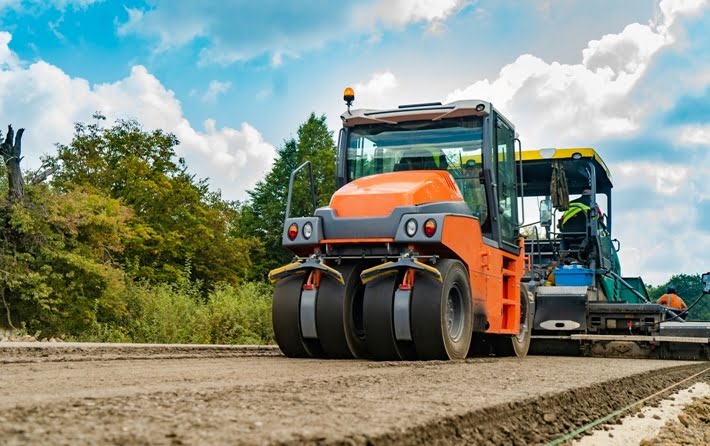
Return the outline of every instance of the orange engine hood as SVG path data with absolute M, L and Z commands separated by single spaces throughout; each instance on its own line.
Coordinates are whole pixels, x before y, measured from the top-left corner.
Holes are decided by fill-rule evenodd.
M 410 205 L 418 205 L 435 202 L 458 201 L 463 201 L 463 197 L 452 177 L 447 171 L 439 170 L 422 170 L 420 171 L 404 171 L 381 174 L 365 177 L 352 181 L 334 193 L 330 202 L 330 206 L 338 217 L 381 217 L 389 215 L 395 207 Z

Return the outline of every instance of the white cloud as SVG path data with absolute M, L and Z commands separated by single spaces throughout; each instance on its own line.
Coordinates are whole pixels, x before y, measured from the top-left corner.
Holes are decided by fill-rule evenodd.
M 438 32 L 448 18 L 467 4 L 469 0 L 372 0 L 364 1 L 342 0 L 335 7 L 323 8 L 321 2 L 282 2 L 274 0 L 263 0 L 259 2 L 225 2 L 221 0 L 205 0 L 198 2 L 187 0 L 155 0 L 148 9 L 127 8 L 128 19 L 119 25 L 117 31 L 119 36 L 134 35 L 157 40 L 155 51 L 160 52 L 190 44 L 199 38 L 206 41 L 200 52 L 200 63 L 225 65 L 269 54 L 273 66 L 281 65 L 284 56 L 296 57 L 304 52 L 320 48 L 332 41 L 343 41 L 369 34 L 376 40 L 382 29 L 402 29 L 410 24 L 425 24 L 430 32 Z
M 388 70 L 385 71 L 373 73 L 367 82 L 354 84 L 354 88 L 357 102 L 362 104 L 366 104 L 366 108 L 377 108 L 392 105 L 390 94 L 398 87 L 399 82 L 393 73 Z
M 659 16 L 647 25 L 630 24 L 621 33 L 604 35 L 600 40 L 592 40 L 582 52 L 582 63 L 575 64 L 548 63 L 533 55 L 523 55 L 500 71 L 498 78 L 491 81 L 485 79 L 449 93 L 447 100 L 474 98 L 490 100 L 516 123 L 524 143 L 528 146 L 578 145 L 604 137 L 628 135 L 638 130 L 643 119 L 651 108 L 629 100 L 630 93 L 647 71 L 650 63 L 660 50 L 672 44 L 676 37 L 673 25 L 680 16 L 697 14 L 708 3 L 692 0 L 662 0 Z
M 9 33 L 4 31 L 0 31 L 0 68 L 4 68 L 15 69 L 19 66 L 19 60 L 17 56 L 9 49 L 9 44 L 12 39 L 12 35 Z
M 232 85 L 229 81 L 224 82 L 213 80 L 209 84 L 207 89 L 201 98 L 201 101 L 207 103 L 215 103 L 219 95 L 224 93 L 230 90 Z
M 275 148 L 264 140 L 259 132 L 247 123 L 242 123 L 239 129 L 217 126 L 214 120 L 205 121 L 203 129 L 195 129 L 184 116 L 179 102 L 172 91 L 168 90 L 144 66 L 134 66 L 127 77 L 111 83 L 91 85 L 84 79 L 70 77 L 59 68 L 44 61 L 39 61 L 25 67 L 17 62 L 17 58 L 7 46 L 10 35 L 0 32 L 0 121 L 27 128 L 23 142 L 23 150 L 26 157 L 25 167 L 36 166 L 40 154 L 53 152 L 53 144 L 57 142 L 67 143 L 71 140 L 74 122 L 90 120 L 94 111 L 102 111 L 110 121 L 120 118 L 135 118 L 148 129 L 159 128 L 175 134 L 182 143 L 176 149 L 179 156 L 185 157 L 192 172 L 203 178 L 208 177 L 213 188 L 221 188 L 224 196 L 231 199 L 245 199 L 245 189 L 253 186 L 271 166 L 276 153 Z M 14 60 L 12 65 L 5 60 Z
M 689 125 L 681 127 L 678 133 L 678 141 L 683 144 L 690 145 L 699 145 L 707 147 L 710 147 L 710 123 L 705 125 Z
M 710 185 L 705 180 L 710 174 L 710 167 L 669 165 L 655 162 L 626 162 L 610 166 L 615 175 L 615 212 L 612 230 L 621 241 L 622 247 L 619 253 L 623 274 L 630 276 L 642 276 L 646 282 L 657 285 L 666 281 L 673 274 L 685 273 L 694 274 L 708 269 L 707 248 L 710 244 L 710 230 L 698 230 L 704 216 L 698 211 L 698 204 L 710 196 Z
M 460 0 L 379 0 L 374 3 L 362 6 L 355 12 L 355 20 L 363 26 L 367 26 L 379 21 L 385 28 L 401 29 L 412 23 L 426 23 L 430 32 L 435 32 L 439 30 L 445 20 L 463 7 L 467 2 Z

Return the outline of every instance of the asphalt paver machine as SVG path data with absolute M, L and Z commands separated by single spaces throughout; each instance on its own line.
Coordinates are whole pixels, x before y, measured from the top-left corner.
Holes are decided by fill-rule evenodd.
M 519 156 L 522 168 L 519 174 L 527 204 L 532 200 L 538 205 L 540 220 L 526 229 L 525 249 L 531 261 L 531 268 L 526 271 L 524 282 L 528 290 L 535 295 L 536 309 L 533 322 L 532 352 L 543 354 L 577 354 L 694 359 L 706 359 L 710 350 L 710 322 L 686 322 L 678 311 L 650 301 L 646 286 L 640 277 L 622 277 L 618 254 L 620 243 L 613 237 L 612 188 L 611 174 L 599 154 L 592 148 L 551 148 L 523 151 Z M 577 202 L 586 195 L 586 201 L 575 219 L 582 224 L 560 225 L 569 214 L 564 212 L 575 206 L 568 198 L 578 196 Z M 710 280 L 710 276 L 703 276 L 704 281 Z

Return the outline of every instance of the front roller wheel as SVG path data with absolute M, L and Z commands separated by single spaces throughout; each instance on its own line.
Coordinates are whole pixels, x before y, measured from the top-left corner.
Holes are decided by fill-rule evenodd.
M 411 308 L 412 337 L 418 358 L 425 360 L 448 359 L 464 359 L 467 355 L 471 342 L 473 325 L 472 318 L 472 297 L 468 274 L 466 268 L 460 261 L 451 259 L 442 259 L 435 266 L 442 274 L 443 284 L 426 274 L 418 274 L 414 283 Z
M 344 286 L 340 284 L 331 277 L 323 276 L 321 280 L 316 307 L 316 319 L 319 340 L 325 354 L 328 358 L 366 358 L 367 354 L 362 323 L 363 316 L 362 311 L 364 287 L 360 279 L 360 274 L 367 264 L 356 264 L 344 265 L 339 269 L 345 282 Z
M 302 289 L 306 276 L 302 275 L 295 275 L 279 280 L 275 286 L 272 307 L 272 320 L 276 342 L 285 356 L 295 358 L 321 357 L 323 354 L 317 340 L 307 340 L 302 337 L 300 318 L 300 306 Z
M 368 283 L 365 288 L 363 307 L 363 323 L 367 348 L 372 358 L 378 360 L 397 360 L 401 359 L 397 346 L 393 324 L 394 298 L 395 292 L 401 280 L 401 274 L 388 275 Z
M 517 336 L 494 336 L 493 346 L 496 356 L 513 356 L 522 357 L 526 356 L 530 348 L 533 322 L 530 312 L 530 303 L 527 296 L 527 292 L 521 288 L 520 299 L 520 330 Z

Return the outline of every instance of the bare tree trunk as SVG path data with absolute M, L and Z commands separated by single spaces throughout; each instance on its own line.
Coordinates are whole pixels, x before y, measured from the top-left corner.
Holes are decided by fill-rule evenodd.
M 9 186 L 8 197 L 11 201 L 21 200 L 24 196 L 24 181 L 20 167 L 21 155 L 21 140 L 25 129 L 19 129 L 16 136 L 10 124 L 5 140 L 0 146 L 0 153 L 6 166 L 7 170 Z

